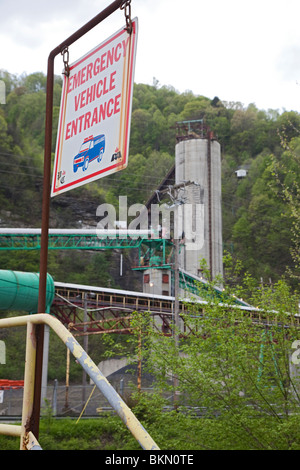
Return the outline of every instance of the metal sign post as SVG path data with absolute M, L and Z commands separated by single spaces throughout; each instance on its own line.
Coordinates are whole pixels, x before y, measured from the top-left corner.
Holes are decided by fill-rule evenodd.
M 130 7 L 130 0 L 115 0 L 106 8 L 49 53 L 48 59 L 47 74 L 46 103 L 45 138 L 44 159 L 43 193 L 42 206 L 41 242 L 40 259 L 40 273 L 39 288 L 38 313 L 45 313 L 46 305 L 46 287 L 48 252 L 48 240 L 51 184 L 51 157 L 52 135 L 53 107 L 54 65 L 54 60 L 57 55 L 64 54 L 68 47 L 120 8 L 125 9 L 126 27 L 127 31 L 131 34 L 131 24 L 128 12 L 128 7 Z M 39 430 L 41 390 L 44 334 L 44 325 L 38 325 L 36 333 L 37 348 L 36 355 L 36 365 L 34 399 L 34 404 L 30 419 L 26 426 L 31 430 L 38 439 Z

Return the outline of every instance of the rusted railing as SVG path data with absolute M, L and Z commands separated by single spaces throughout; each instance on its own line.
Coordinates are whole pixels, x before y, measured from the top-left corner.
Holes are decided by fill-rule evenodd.
M 58 319 L 48 314 L 40 313 L 42 314 L 29 315 L 0 319 L 0 328 L 6 328 L 22 326 L 27 326 L 26 348 L 24 382 L 23 406 L 22 411 L 22 421 L 21 425 L 16 425 L 0 424 L 0 434 L 20 436 L 20 450 L 38 450 L 42 449 L 33 434 L 33 418 L 35 378 L 36 339 L 35 329 L 41 324 L 49 326 L 64 343 L 85 371 L 93 381 L 95 385 L 103 394 L 144 450 L 159 450 L 159 448 L 129 408 L 74 337 L 61 323 Z

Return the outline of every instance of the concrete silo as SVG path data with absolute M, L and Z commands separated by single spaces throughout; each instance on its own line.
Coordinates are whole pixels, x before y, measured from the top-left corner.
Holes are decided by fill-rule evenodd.
M 184 182 L 190 182 L 178 194 L 179 205 L 177 207 L 178 215 L 177 220 L 178 226 L 174 228 L 177 236 L 183 235 L 179 257 L 179 267 L 192 275 L 201 277 L 200 260 L 205 258 L 213 280 L 217 274 L 223 275 L 223 260 L 221 189 L 221 154 L 220 145 L 210 131 L 204 131 L 201 125 L 201 132 L 190 132 L 194 121 L 188 121 L 189 131 L 186 135 L 178 133 L 175 154 L 175 176 L 176 184 L 179 185 Z

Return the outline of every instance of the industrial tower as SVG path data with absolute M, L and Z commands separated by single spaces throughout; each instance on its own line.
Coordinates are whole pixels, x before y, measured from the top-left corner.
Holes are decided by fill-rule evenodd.
M 200 279 L 204 277 L 201 268 L 201 261 L 205 259 L 210 276 L 211 281 L 218 275 L 223 276 L 222 208 L 221 203 L 221 152 L 220 145 L 212 133 L 204 124 L 202 120 L 177 122 L 177 129 L 175 153 L 175 164 L 159 187 L 157 193 L 168 194 L 167 188 L 172 186 L 182 188 L 177 191 L 177 197 L 170 204 L 174 213 L 174 237 L 180 238 L 178 262 L 181 273 L 181 290 L 180 295 L 186 295 L 187 291 L 183 286 L 185 275 Z M 143 291 L 159 295 L 174 295 L 171 283 L 171 269 L 175 265 L 158 266 L 156 262 L 152 264 L 144 273 Z M 151 204 L 159 202 L 154 194 L 147 203 L 149 210 Z
M 180 131 L 177 135 L 177 142 L 175 152 L 175 184 L 189 181 L 195 184 L 186 185 L 184 189 L 182 204 L 177 206 L 178 214 L 176 219 L 179 226 L 183 228 L 184 234 L 184 243 L 179 255 L 179 267 L 183 269 L 190 274 L 201 277 L 200 260 L 205 259 L 210 272 L 211 279 L 223 274 L 222 210 L 221 201 L 221 156 L 220 145 L 214 137 L 211 131 L 204 128 L 202 121 L 189 121 L 178 124 Z

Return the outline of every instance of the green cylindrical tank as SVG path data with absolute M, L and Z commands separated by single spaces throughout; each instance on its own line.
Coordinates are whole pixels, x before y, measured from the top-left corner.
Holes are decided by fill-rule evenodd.
M 22 310 L 31 313 L 36 313 L 38 308 L 39 280 L 39 273 L 32 273 L 4 270 L 0 270 L 0 310 Z M 55 288 L 53 278 L 47 273 L 46 294 L 46 310 L 49 311 L 51 305 L 55 294 Z

